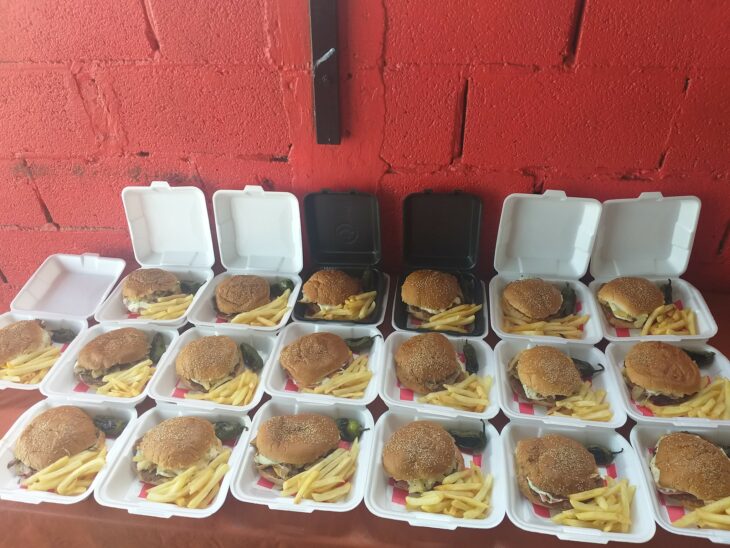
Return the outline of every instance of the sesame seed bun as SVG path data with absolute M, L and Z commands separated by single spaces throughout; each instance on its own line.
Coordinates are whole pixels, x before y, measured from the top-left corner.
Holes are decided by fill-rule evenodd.
M 398 348 L 395 354 L 396 375 L 401 384 L 419 394 L 424 394 L 444 389 L 442 385 L 453 383 L 463 379 L 464 371 L 457 357 L 456 350 L 444 335 L 437 333 L 429 333 L 415 336 L 408 339 Z
M 264 278 L 253 275 L 234 275 L 220 283 L 215 290 L 216 305 L 219 311 L 224 314 L 235 314 L 249 311 L 262 306 L 270 302 L 270 287 L 268 282 Z
M 180 283 L 177 277 L 173 273 L 157 268 L 152 268 L 148 269 L 139 269 L 132 272 L 124 281 L 123 286 L 122 295 L 124 299 L 133 300 L 150 300 L 154 297 L 161 296 L 165 294 L 174 294 L 180 292 Z
M 513 281 L 503 289 L 502 300 L 503 308 L 507 312 L 517 316 L 526 321 L 537 321 L 546 319 L 558 313 L 563 303 L 562 295 L 559 289 L 552 284 L 538 278 L 530 278 Z
M 677 432 L 662 437 L 657 444 L 654 463 L 660 473 L 658 486 L 690 494 L 695 498 L 679 497 L 680 501 L 687 507 L 697 507 L 730 496 L 730 460 L 722 449 L 713 443 L 697 435 L 683 432 Z
M 148 358 L 150 346 L 146 333 L 138 329 L 129 327 L 113 330 L 98 336 L 84 346 L 79 353 L 76 368 L 80 370 L 93 371 L 105 371 L 119 365 L 133 364 Z
M 280 362 L 281 366 L 299 387 L 311 387 L 329 375 L 342 368 L 350 360 L 352 353 L 342 338 L 334 334 L 325 332 L 320 332 L 302 336 L 282 349 L 280 356 Z
M 145 459 L 150 461 L 159 467 L 167 469 L 177 469 L 186 468 L 202 460 L 211 448 L 220 444 L 211 422 L 195 417 L 186 417 L 182 416 L 165 420 L 146 432 L 139 442 L 138 449 Z
M 315 414 L 301 414 L 295 415 L 275 416 L 262 423 L 258 431 L 255 444 L 260 454 L 271 460 L 296 466 L 302 466 L 314 462 L 337 448 L 340 440 L 339 430 L 334 420 L 326 416 Z
M 621 277 L 610 281 L 602 286 L 597 293 L 598 300 L 604 308 L 609 323 L 618 327 L 641 327 L 645 321 L 638 322 L 642 325 L 635 325 L 635 323 L 615 316 L 611 310 L 610 305 L 614 305 L 634 318 L 651 314 L 656 308 L 664 304 L 664 297 L 662 292 L 655 284 L 644 278 L 636 277 Z
M 631 348 L 624 359 L 625 373 L 629 381 L 640 388 L 672 397 L 679 397 L 694 394 L 701 389 L 701 376 L 698 366 L 681 348 L 657 341 L 639 342 Z
M 430 480 L 438 479 L 463 466 L 463 458 L 452 437 L 441 425 L 430 421 L 416 421 L 408 424 L 395 431 L 384 446 L 382 456 L 384 468 L 388 475 L 397 481 Z
M 233 375 L 234 371 L 243 364 L 241 353 L 237 344 L 228 336 L 207 336 L 190 342 L 183 347 L 176 357 L 175 367 L 177 375 L 186 381 L 195 381 L 214 382 Z
M 352 277 L 342 271 L 328 269 L 315 272 L 302 287 L 304 302 L 312 303 L 329 306 L 335 306 L 343 304 L 348 297 L 362 293 L 362 285 L 360 280 Z
M 413 307 L 440 311 L 446 309 L 463 297 L 457 278 L 448 273 L 432 270 L 416 270 L 406 277 L 401 288 L 401 298 L 404 303 Z
M 18 438 L 14 451 L 14 456 L 24 464 L 36 471 L 43 469 L 64 456 L 72 456 L 90 448 L 100 446 L 104 440 L 104 434 L 96 428 L 90 416 L 78 407 L 68 406 L 59 406 L 47 410 L 37 416 L 27 425 Z
M 25 354 L 37 351 L 50 345 L 51 341 L 50 334 L 42 326 L 41 322 L 34 320 L 25 320 L 12 323 L 0 329 L 0 364 L 4 364 L 11 360 Z
M 542 437 L 518 441 L 515 451 L 518 485 L 522 494 L 532 502 L 539 505 L 556 508 L 571 508 L 568 500 L 549 503 L 543 501 L 538 494 L 529 487 L 528 478 L 535 487 L 557 498 L 567 499 L 569 495 L 602 486 L 603 481 L 599 474 L 594 458 L 583 445 L 572 439 L 561 435 L 551 434 Z
M 582 385 L 582 379 L 572 359 L 564 353 L 552 347 L 546 346 L 537 346 L 524 350 L 518 355 L 516 370 L 520 383 L 541 395 L 550 397 L 561 396 L 569 396 L 578 392 Z

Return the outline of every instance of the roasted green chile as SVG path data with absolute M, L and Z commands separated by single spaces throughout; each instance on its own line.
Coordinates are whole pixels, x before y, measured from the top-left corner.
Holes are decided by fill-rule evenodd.
M 597 466 L 607 466 L 613 463 L 615 456 L 623 452 L 623 449 L 616 451 L 612 451 L 605 447 L 598 445 L 590 445 L 585 447 L 593 456 L 596 462 Z
M 660 285 L 664 298 L 664 305 L 673 304 L 673 295 L 672 284 L 670 279 L 668 279 L 666 284 Z
M 156 333 L 153 337 L 151 342 L 150 349 L 150 359 L 153 363 L 157 364 L 166 350 L 167 348 L 164 338 L 160 333 Z
M 576 293 L 570 284 L 565 284 L 561 290 L 561 293 L 563 300 L 561 307 L 558 313 L 558 317 L 563 317 L 568 316 L 574 313 L 575 311 L 577 299 Z
M 294 289 L 294 284 L 292 280 L 286 278 L 277 282 L 270 284 L 270 295 L 271 299 L 278 297 L 283 294 L 286 290 L 293 291 Z
M 230 421 L 218 421 L 213 423 L 215 434 L 221 441 L 227 441 L 236 439 L 241 435 L 245 428 L 241 423 Z
M 259 372 L 264 366 L 263 360 L 254 347 L 247 343 L 241 342 L 239 346 L 243 359 L 245 367 L 254 372 Z
M 190 281 L 181 281 L 180 284 L 181 289 L 181 293 L 192 295 L 195 295 L 202 286 L 204 282 Z
M 363 432 L 369 430 L 363 428 L 360 422 L 354 419 L 340 418 L 335 421 L 339 430 L 341 439 L 348 442 L 352 442 L 360 437 Z
M 376 289 L 375 284 L 376 277 L 375 272 L 371 269 L 365 269 L 361 277 L 361 282 L 364 292 L 372 291 Z
M 467 341 L 464 344 L 464 345 L 462 350 L 465 358 L 465 368 L 468 374 L 477 374 L 479 370 L 479 363 L 477 357 L 476 352 L 473 346 Z
M 93 421 L 96 427 L 104 433 L 107 438 L 116 438 L 121 434 L 128 423 L 126 420 L 108 416 L 98 416 L 93 418 Z
M 686 354 L 701 368 L 706 367 L 712 364 L 715 356 L 714 352 L 708 351 L 697 351 L 693 350 L 683 349 Z
M 582 380 L 586 381 L 592 379 L 592 377 L 604 371 L 606 369 L 602 364 L 598 363 L 594 365 L 586 361 L 573 358 L 573 362 L 578 370 Z
M 51 335 L 51 340 L 56 343 L 63 344 L 72 342 L 75 337 L 76 337 L 76 333 L 72 330 L 64 328 L 49 331 Z
M 350 338 L 344 339 L 345 344 L 349 347 L 352 352 L 357 353 L 361 353 L 370 350 L 376 338 L 375 336 L 371 337 L 366 336 L 358 338 Z
M 486 433 L 486 424 L 484 420 L 481 420 L 483 430 L 479 431 L 456 429 L 446 429 L 453 438 L 456 444 L 461 449 L 471 451 L 482 451 L 486 448 L 488 440 Z

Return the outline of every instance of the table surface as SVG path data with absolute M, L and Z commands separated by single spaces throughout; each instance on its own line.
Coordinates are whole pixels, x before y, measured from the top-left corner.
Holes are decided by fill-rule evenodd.
M 91 546 L 165 545 L 179 547 L 265 545 L 329 546 L 400 545 L 417 543 L 421 546 L 439 545 L 522 546 L 535 541 L 543 548 L 567 544 L 555 537 L 522 531 L 505 518 L 498 527 L 490 530 L 460 529 L 449 531 L 410 526 L 406 523 L 379 518 L 371 514 L 362 502 L 355 510 L 344 514 L 324 512 L 308 514 L 270 510 L 268 507 L 240 502 L 229 493 L 221 510 L 206 520 L 178 518 L 163 519 L 133 516 L 124 511 L 100 506 L 91 498 L 78 504 L 67 506 L 43 503 L 38 506 L 4 501 L 0 502 L 0 547 L 41 546 L 72 546 L 76 548 Z M 5 433 L 21 413 L 43 397 L 38 391 L 6 390 L 0 393 L 0 436 Z M 705 294 L 706 299 L 722 333 L 730 331 L 730 294 Z M 710 541 L 672 535 L 657 526 L 657 533 L 648 546 L 710 546 Z M 710 342 L 726 355 L 730 355 L 730 340 L 717 336 Z M 376 420 L 387 408 L 379 399 L 368 407 Z M 508 421 L 501 413 L 490 422 L 500 431 Z M 153 402 L 148 399 L 137 408 L 140 413 L 152 406 Z M 627 436 L 633 422 L 629 421 L 619 432 Z M 493 347 L 499 339 L 490 334 L 486 341 Z

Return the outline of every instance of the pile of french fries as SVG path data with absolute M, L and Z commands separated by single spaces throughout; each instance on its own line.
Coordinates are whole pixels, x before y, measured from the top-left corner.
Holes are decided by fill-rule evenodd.
M 304 499 L 309 499 L 319 502 L 336 502 L 345 498 L 352 488 L 351 479 L 356 469 L 359 450 L 359 440 L 356 438 L 349 450 L 339 448 L 313 466 L 284 482 L 281 496 L 294 496 L 294 503 L 298 504 Z
M 730 497 L 726 497 L 685 514 L 685 515 L 671 524 L 677 527 L 687 527 L 696 526 L 702 528 L 708 528 L 726 530 L 730 530 Z
M 238 314 L 229 323 L 244 324 L 263 327 L 275 327 L 280 321 L 290 308 L 287 305 L 291 290 L 287 288 L 282 294 L 267 304 L 252 310 Z
M 717 377 L 690 399 L 680 404 L 664 406 L 659 406 L 647 401 L 644 405 L 652 411 L 658 417 L 690 417 L 720 420 L 730 420 L 730 380 L 722 377 Z
M 62 457 L 53 463 L 28 478 L 21 481 L 21 485 L 32 491 L 54 491 L 60 495 L 67 496 L 73 496 L 82 494 L 87 490 L 100 470 L 105 466 L 107 450 L 104 444 L 100 449 L 83 451 L 75 455 Z
M 206 466 L 202 468 L 191 466 L 182 473 L 168 481 L 147 490 L 147 500 L 154 502 L 173 503 L 178 506 L 193 509 L 205 508 L 210 505 L 219 491 L 222 480 L 230 468 L 228 463 L 232 449 L 226 448 Z
M 325 379 L 315 388 L 302 388 L 301 392 L 306 393 L 330 395 L 348 399 L 362 398 L 367 388 L 372 377 L 372 372 L 368 367 L 368 355 L 361 355 L 357 357 L 345 368 Z
M 140 362 L 128 369 L 118 371 L 105 375 L 102 379 L 105 383 L 96 389 L 96 393 L 106 395 L 113 397 L 129 398 L 138 396 L 144 389 L 147 383 L 154 373 L 155 369 L 153 363 L 149 358 Z
M 642 336 L 651 335 L 697 335 L 697 324 L 696 315 L 693 310 L 686 308 L 680 310 L 673 304 L 658 306 L 651 314 L 643 326 L 641 333 Z
M 193 299 L 193 295 L 183 293 L 158 298 L 155 303 L 148 306 L 140 313 L 140 317 L 150 320 L 167 320 L 179 318 L 185 314 Z
M 553 516 L 552 521 L 558 524 L 578 527 L 599 529 L 605 532 L 618 532 L 629 533 L 631 526 L 631 506 L 635 491 L 635 486 L 629 485 L 626 479 L 618 480 L 608 477 L 606 486 L 570 495 L 569 500 L 572 508 Z
M 511 333 L 525 335 L 553 336 L 569 339 L 582 339 L 584 334 L 580 327 L 586 323 L 590 319 L 590 315 L 580 315 L 572 314 L 562 318 L 535 322 L 530 323 L 515 316 L 507 313 L 503 313 L 503 328 L 506 332 Z
M 406 496 L 406 510 L 416 510 L 431 513 L 446 514 L 457 518 L 474 519 L 484 519 L 490 510 L 490 496 L 493 483 L 493 478 L 491 474 L 484 475 L 479 467 L 472 463 L 468 469 L 451 474 L 432 490 L 423 493 L 419 496 Z
M 606 390 L 592 390 L 590 382 L 585 382 L 578 393 L 561 400 L 556 401 L 554 406 L 548 410 L 548 415 L 572 417 L 584 420 L 606 422 L 612 420 L 613 414 L 610 408 L 610 404 L 606 402 Z
M 55 363 L 61 354 L 60 348 L 53 346 L 52 346 L 30 353 L 20 356 L 4 364 L 0 365 L 0 380 L 26 384 L 36 384 L 40 382 Z
M 489 394 L 493 381 L 491 376 L 480 377 L 475 374 L 471 374 L 461 382 L 451 385 L 444 385 L 444 390 L 433 392 L 419 398 L 418 402 L 450 407 L 461 410 L 473 412 L 483 412 L 489 406 Z
M 248 369 L 244 369 L 242 373 L 212 389 L 208 392 L 187 392 L 184 398 L 191 399 L 211 401 L 222 404 L 238 406 L 248 405 L 252 400 L 257 388 L 259 380 L 258 374 Z
M 429 320 L 419 325 L 418 329 L 426 329 L 438 331 L 452 331 L 462 333 L 469 333 L 471 330 L 470 326 L 475 322 L 476 314 L 482 309 L 482 305 L 463 304 L 448 309 L 438 314 L 431 316 Z
M 368 317 L 376 308 L 377 291 L 371 291 L 348 297 L 344 304 L 325 310 L 320 310 L 316 313 L 310 316 L 311 319 L 341 320 L 351 321 L 362 320 Z

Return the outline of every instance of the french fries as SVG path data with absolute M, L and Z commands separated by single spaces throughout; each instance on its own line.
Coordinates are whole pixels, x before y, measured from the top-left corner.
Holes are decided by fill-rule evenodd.
M 343 398 L 353 399 L 354 398 L 362 398 L 367 388 L 372 377 L 372 372 L 368 367 L 368 355 L 360 355 L 353 360 L 346 368 L 323 380 L 319 385 L 314 388 L 302 388 L 301 392 L 306 393 L 332 395 Z
M 114 397 L 127 398 L 135 397 L 141 393 L 154 373 L 155 369 L 153 363 L 149 358 L 138 363 L 129 369 L 118 371 L 106 375 L 101 379 L 106 383 L 96 388 L 96 393 Z
M 321 310 L 308 317 L 312 319 L 340 320 L 351 321 L 362 320 L 366 318 L 376 309 L 377 291 L 371 291 L 348 297 L 342 305 L 325 310 Z
M 185 394 L 185 398 L 189 399 L 204 400 L 229 405 L 239 406 L 248 405 L 252 400 L 257 388 L 259 380 L 258 374 L 248 369 L 243 369 L 245 370 L 234 378 L 227 381 L 214 388 L 207 393 L 189 392 Z
M 452 385 L 444 385 L 444 390 L 433 392 L 419 398 L 419 402 L 450 407 L 461 410 L 473 412 L 482 412 L 489 406 L 489 394 L 493 380 L 491 376 L 480 377 L 475 374 L 471 374 L 462 381 Z
M 190 294 L 181 294 L 183 293 L 158 298 L 155 303 L 148 306 L 140 313 L 140 317 L 151 320 L 163 320 L 176 319 L 183 316 L 192 302 L 194 296 Z
M 477 313 L 482 309 L 483 305 L 477 305 L 463 304 L 448 309 L 438 314 L 433 315 L 428 321 L 419 325 L 417 329 L 428 329 L 438 331 L 452 331 L 462 333 L 467 333 L 471 330 L 470 326 L 474 323 Z
M 230 468 L 228 463 L 231 453 L 231 448 L 226 448 L 208 464 L 203 467 L 192 466 L 174 478 L 152 488 L 147 491 L 147 500 L 154 502 L 173 503 L 178 506 L 193 509 L 205 508 L 210 505 L 220 489 L 221 481 Z
M 687 308 L 680 310 L 673 304 L 659 306 L 652 312 L 642 328 L 641 335 L 697 335 L 697 321 L 695 312 Z
M 565 317 L 548 321 L 528 322 L 508 313 L 503 313 L 503 327 L 506 332 L 524 335 L 555 336 L 570 339 L 582 339 L 584 334 L 580 327 L 586 323 L 590 319 L 590 315 L 580 315 L 572 314 Z
M 682 517 L 671 524 L 675 526 L 683 528 L 695 526 L 702 528 L 708 528 L 726 530 L 730 530 L 730 497 L 727 497 L 711 503 L 686 514 Z
M 106 445 L 97 450 L 86 450 L 72 456 L 64 456 L 28 478 L 21 481 L 21 485 L 32 491 L 54 491 L 60 495 L 67 496 L 74 496 L 84 493 L 92 483 L 97 473 L 105 466 L 107 452 Z
M 0 380 L 26 384 L 36 384 L 40 382 L 58 359 L 61 353 L 60 348 L 54 346 L 50 346 L 40 350 L 20 356 L 1 365 L 0 366 Z
M 291 290 L 287 288 L 282 294 L 267 304 L 247 312 L 240 313 L 231 319 L 230 323 L 243 324 L 264 327 L 275 327 L 289 310 L 287 305 Z
M 606 402 L 606 390 L 592 390 L 590 382 L 584 382 L 578 394 L 556 401 L 554 406 L 548 410 L 548 415 L 572 417 L 584 420 L 607 422 L 611 420 L 613 416 L 609 403 Z
M 356 469 L 359 450 L 359 440 L 356 438 L 349 450 L 338 448 L 329 455 L 311 467 L 284 482 L 282 488 L 282 496 L 294 496 L 294 503 L 298 504 L 305 499 L 309 499 L 319 502 L 337 502 L 345 498 L 352 488 L 351 479 Z
M 658 417 L 689 417 L 719 420 L 730 420 L 730 401 L 727 396 L 730 392 L 730 380 L 723 377 L 717 377 L 713 381 L 703 388 L 689 400 L 677 405 L 659 406 L 649 401 L 642 403 Z
M 491 507 L 490 501 L 493 478 L 491 474 L 484 475 L 479 467 L 472 463 L 468 469 L 451 474 L 432 490 L 423 493 L 419 496 L 406 496 L 406 509 L 434 513 L 445 514 L 456 518 L 475 519 L 484 519 L 489 512 Z
M 608 477 L 606 486 L 570 495 L 569 499 L 572 509 L 566 510 L 552 517 L 552 521 L 558 524 L 579 527 L 599 529 L 605 532 L 618 532 L 629 533 L 631 526 L 631 505 L 635 491 L 635 486 L 631 486 L 626 479 L 618 480 Z

